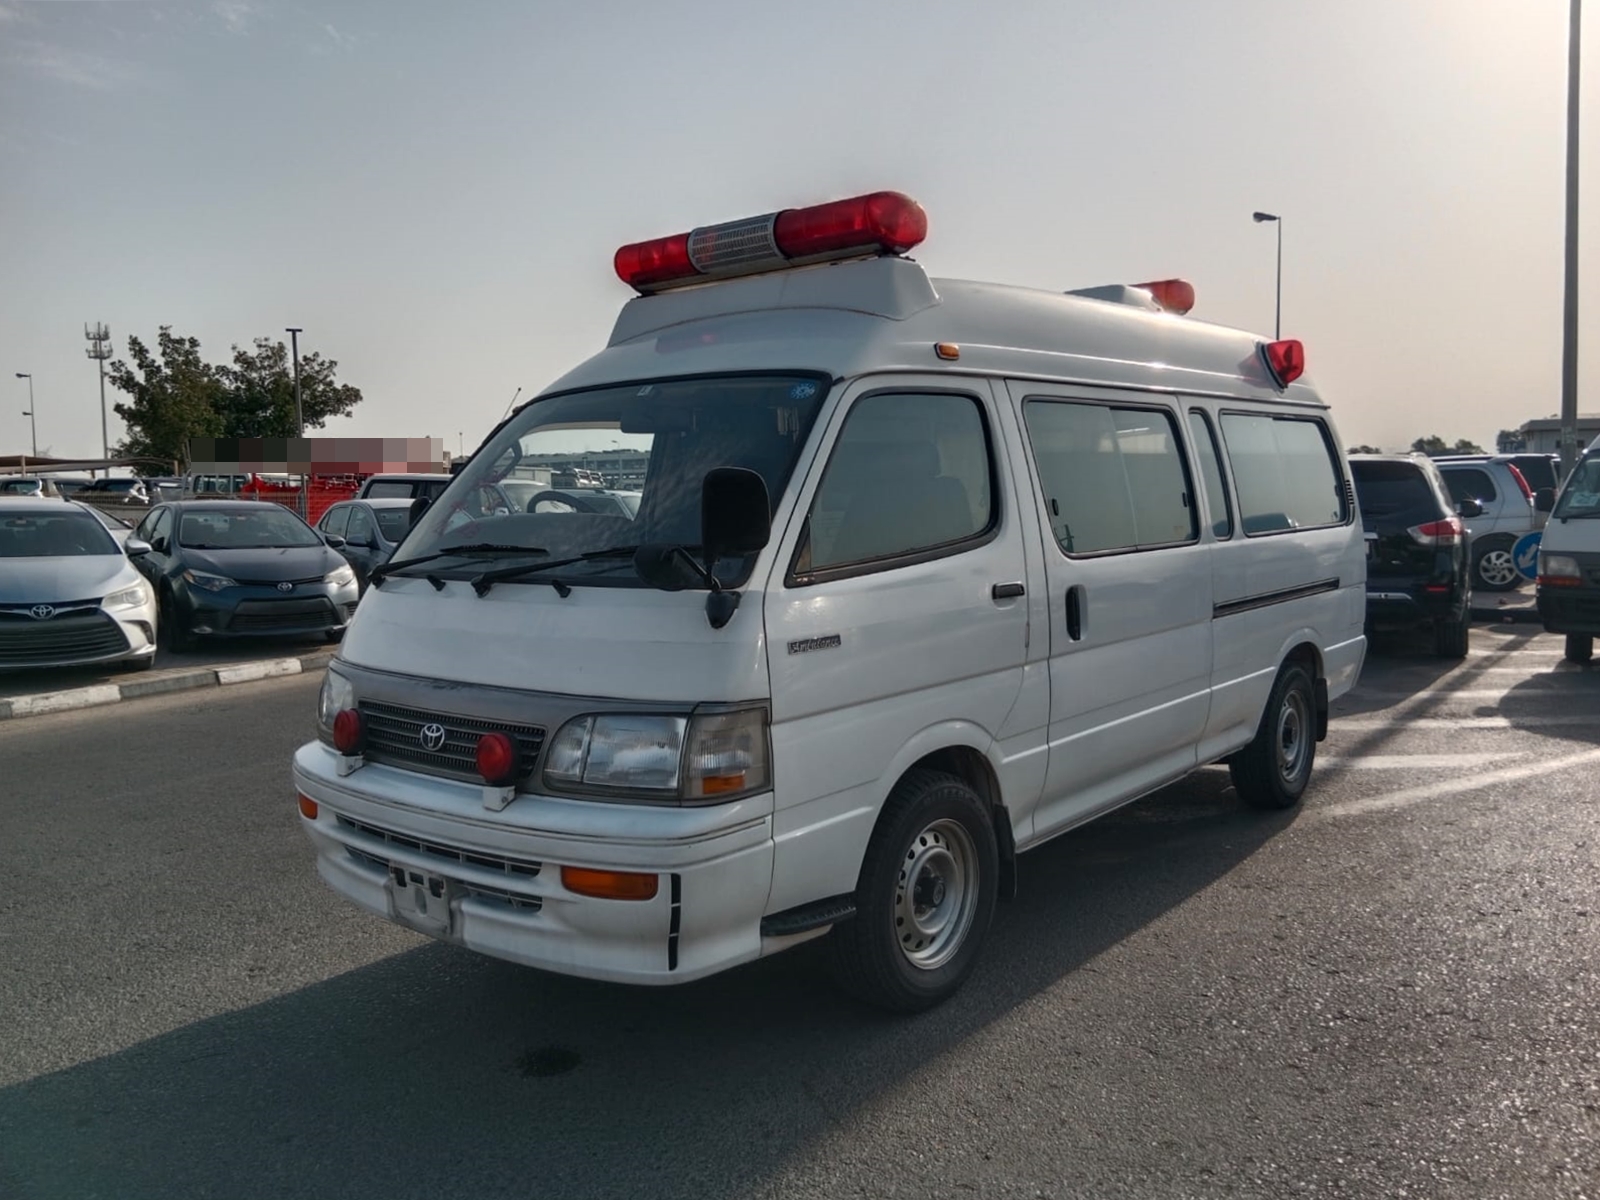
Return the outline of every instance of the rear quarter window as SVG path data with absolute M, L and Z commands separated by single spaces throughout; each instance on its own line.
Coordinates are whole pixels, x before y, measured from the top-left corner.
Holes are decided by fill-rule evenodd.
M 1313 418 L 1224 413 L 1221 418 L 1223 437 L 1233 469 L 1241 524 L 1247 536 L 1344 524 L 1350 517 L 1338 460 L 1324 422 Z

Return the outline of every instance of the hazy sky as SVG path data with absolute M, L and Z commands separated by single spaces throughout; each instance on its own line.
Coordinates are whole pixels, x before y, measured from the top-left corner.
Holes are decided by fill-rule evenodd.
M 885 188 L 908 191 L 928 210 L 931 234 L 917 255 L 933 273 L 1057 289 L 1180 275 L 1197 285 L 1196 318 L 1272 331 L 1274 233 L 1249 219 L 1260 208 L 1284 215 L 1284 333 L 1307 343 L 1308 371 L 1334 406 L 1344 440 L 1399 448 L 1423 433 L 1477 439 L 1559 409 L 1566 0 L 806 0 L 802 4 L 657 0 L 499 3 L 2 2 L 0 33 L 0 454 L 28 450 L 25 370 L 35 375 L 40 448 L 77 455 L 99 451 L 98 389 L 81 330 L 86 320 L 109 323 L 123 357 L 130 332 L 151 343 L 160 323 L 200 339 L 209 359 L 292 324 L 367 397 L 355 416 L 323 433 L 478 441 L 518 388 L 534 392 L 602 345 L 627 290 L 611 272 L 617 245 L 706 223 Z M 1600 3 L 1586 29 L 1582 410 L 1600 411 L 1600 105 Z

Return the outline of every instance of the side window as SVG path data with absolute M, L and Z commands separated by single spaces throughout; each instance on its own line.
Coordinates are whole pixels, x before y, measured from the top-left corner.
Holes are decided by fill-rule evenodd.
M 166 541 L 170 543 L 172 539 L 173 517 L 173 510 L 169 508 L 161 508 L 156 516 L 155 522 L 151 530 L 151 535 L 147 540 L 153 544 L 158 541 Z
M 1453 501 L 1458 504 L 1464 499 L 1473 498 L 1486 503 L 1494 501 L 1499 497 L 1489 473 L 1480 469 L 1451 469 L 1443 472 L 1444 477 Z
M 993 527 L 995 505 L 988 430 L 977 400 L 965 395 L 882 393 L 860 398 L 848 414 L 813 502 L 805 538 L 793 572 L 799 579 L 827 570 L 958 549 Z
M 330 509 L 319 524 L 319 528 L 326 534 L 341 537 L 346 537 L 347 523 L 351 509 L 345 506 L 337 506 Z
M 1214 536 L 1219 540 L 1226 540 L 1232 536 L 1232 517 L 1225 483 L 1220 450 L 1209 420 L 1203 411 L 1196 409 L 1189 412 L 1190 432 L 1206 493 Z
M 161 517 L 168 510 L 162 509 L 156 509 L 144 517 L 134 529 L 133 536 L 147 542 L 153 541 L 155 535 L 154 531 Z
M 1076 555 L 1143 549 L 1192 541 L 1197 537 L 1196 517 L 1175 418 L 1164 410 L 1113 407 L 1100 404 L 1029 399 L 1024 413 L 1054 535 L 1063 552 Z
M 1221 415 L 1222 433 L 1233 469 L 1242 528 L 1247 535 L 1342 524 L 1348 519 L 1349 507 L 1332 446 L 1323 423 L 1318 420 L 1228 413 Z
M 350 541 L 360 546 L 375 541 L 373 524 L 366 509 L 353 505 L 347 511 L 349 516 L 348 531 L 344 536 Z

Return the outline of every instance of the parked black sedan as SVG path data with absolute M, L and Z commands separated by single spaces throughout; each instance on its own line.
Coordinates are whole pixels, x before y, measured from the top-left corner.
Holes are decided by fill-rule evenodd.
M 1460 660 L 1468 654 L 1470 603 L 1468 536 L 1462 519 L 1478 516 L 1483 509 L 1474 499 L 1453 506 L 1439 470 L 1424 456 L 1355 455 L 1349 459 L 1367 546 L 1367 623 L 1370 629 L 1430 629 L 1437 656 Z
M 389 560 L 410 529 L 411 498 L 380 498 L 340 502 L 330 507 L 318 521 L 317 528 L 323 535 L 344 540 L 340 551 L 356 573 L 361 591 L 365 591 L 371 571 Z
M 359 600 L 355 573 L 338 552 L 342 539 L 321 536 L 289 509 L 269 501 L 185 501 L 157 505 L 142 520 L 134 533 L 152 548 L 136 562 L 156 588 L 163 636 L 171 651 L 189 650 L 199 636 L 234 638 L 270 635 L 322 634 L 330 641 L 339 640 Z

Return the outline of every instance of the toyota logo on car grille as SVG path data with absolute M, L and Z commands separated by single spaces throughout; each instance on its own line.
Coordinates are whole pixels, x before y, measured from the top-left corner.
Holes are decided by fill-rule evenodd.
M 30 614 L 34 619 L 43 620 L 49 619 L 55 615 L 56 610 L 54 606 L 47 604 L 38 604 L 29 609 Z
M 419 737 L 422 746 L 429 751 L 438 751 L 444 744 L 446 737 L 446 731 L 443 725 L 435 722 L 424 725 L 420 730 Z
M 281 582 L 276 585 L 278 591 L 286 593 L 292 591 L 294 586 L 292 582 L 284 581 L 286 582 Z

